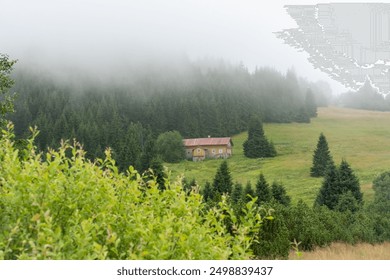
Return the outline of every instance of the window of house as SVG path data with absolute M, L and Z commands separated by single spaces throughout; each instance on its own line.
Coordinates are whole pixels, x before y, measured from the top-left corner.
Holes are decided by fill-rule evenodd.
M 222 154 L 223 153 L 223 149 L 219 149 L 219 154 Z
M 215 149 L 212 149 L 212 154 L 215 154 L 216 150 L 215 152 Z
M 198 147 L 197 152 L 199 155 L 201 151 Z

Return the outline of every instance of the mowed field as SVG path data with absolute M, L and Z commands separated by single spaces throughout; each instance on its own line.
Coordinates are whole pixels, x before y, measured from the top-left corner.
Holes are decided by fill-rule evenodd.
M 285 124 L 264 124 L 265 133 L 268 139 L 273 141 L 278 154 L 276 158 L 260 159 L 249 159 L 244 156 L 242 145 L 247 137 L 247 133 L 243 133 L 233 136 L 233 156 L 227 160 L 234 181 L 244 184 L 249 180 L 254 185 L 260 173 L 264 174 L 268 182 L 277 181 L 283 183 L 292 199 L 293 203 L 302 199 L 310 205 L 313 203 L 322 182 L 322 178 L 312 178 L 309 173 L 312 162 L 312 156 L 318 140 L 319 135 L 322 131 L 327 138 L 330 150 L 334 160 L 337 166 L 343 158 L 348 161 L 360 181 L 365 200 L 369 201 L 373 198 L 372 181 L 380 173 L 390 169 L 390 113 L 332 107 L 318 109 L 318 117 L 313 119 L 310 124 L 293 123 Z M 178 176 L 183 176 L 190 180 L 195 178 L 198 184 L 202 187 L 206 181 L 212 181 L 221 160 L 207 160 L 202 162 L 185 161 L 175 164 L 164 164 L 170 170 L 172 180 Z

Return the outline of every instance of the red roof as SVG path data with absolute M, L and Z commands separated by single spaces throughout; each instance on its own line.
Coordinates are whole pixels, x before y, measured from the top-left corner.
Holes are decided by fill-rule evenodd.
M 209 137 L 211 138 L 209 138 L 203 138 L 185 139 L 184 138 L 183 143 L 185 147 L 204 146 L 223 145 L 227 145 L 232 142 L 230 137 L 214 138 Z

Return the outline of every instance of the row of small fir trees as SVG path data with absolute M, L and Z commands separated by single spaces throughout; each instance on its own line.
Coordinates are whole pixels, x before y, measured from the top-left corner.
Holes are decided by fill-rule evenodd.
M 242 207 L 248 202 L 254 198 L 256 198 L 256 205 L 261 206 L 272 201 L 288 206 L 291 200 L 282 184 L 274 181 L 271 186 L 267 182 L 264 175 L 260 174 L 254 189 L 252 187 L 251 183 L 248 181 L 245 187 L 239 183 L 233 183 L 233 179 L 229 170 L 227 162 L 223 161 L 219 167 L 212 183 L 206 182 L 203 192 L 203 197 L 205 202 L 214 205 L 219 202 L 223 194 L 229 194 L 231 205 L 238 213 Z

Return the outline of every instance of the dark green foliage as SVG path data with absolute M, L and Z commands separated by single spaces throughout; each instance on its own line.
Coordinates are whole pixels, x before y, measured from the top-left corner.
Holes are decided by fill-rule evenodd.
M 183 139 L 178 131 L 168 131 L 170 132 L 165 132 L 159 135 L 156 142 L 156 148 L 157 152 L 161 157 L 163 161 L 171 163 L 179 162 L 185 159 L 185 152 L 183 144 Z
M 202 194 L 203 194 L 203 200 L 206 202 L 214 200 L 214 191 L 212 185 L 207 181 L 205 184 Z
M 185 179 L 187 178 L 183 178 L 182 183 L 183 189 L 186 193 L 190 193 L 193 189 L 193 188 L 197 186 L 197 183 L 195 179 L 194 178 L 189 182 Z
M 276 202 L 281 204 L 285 206 L 289 206 L 291 201 L 291 200 L 290 196 L 287 195 L 286 190 L 282 184 L 280 183 L 274 182 L 271 187 L 272 193 L 272 197 Z
M 347 211 L 356 212 L 361 208 L 361 203 L 358 202 L 351 191 L 347 191 L 346 193 L 343 193 L 339 196 L 337 206 L 336 204 L 335 210 L 338 211 L 343 212 Z
M 363 203 L 363 195 L 361 191 L 359 181 L 348 163 L 344 160 L 342 160 L 342 161 L 339 168 L 339 187 L 342 194 L 346 194 L 346 193 L 350 192 L 353 198 L 356 200 L 357 204 L 361 206 Z
M 286 240 L 292 243 L 295 239 L 299 244 L 299 250 L 312 250 L 318 247 L 326 246 L 333 242 L 344 242 L 350 244 L 354 244 L 360 242 L 367 242 L 371 243 L 389 241 L 390 239 L 390 215 L 388 210 L 390 206 L 389 200 L 381 199 L 379 194 L 376 194 L 377 200 L 371 205 L 365 209 L 358 201 L 350 190 L 339 195 L 338 202 L 335 206 L 335 210 L 331 210 L 326 206 L 318 206 L 311 208 L 302 201 L 300 201 L 295 205 L 286 207 L 280 204 L 274 204 L 269 207 L 275 209 L 273 216 L 275 220 L 264 221 L 258 245 L 257 243 L 252 245 L 254 252 L 258 258 L 283 258 L 283 251 L 286 255 Z M 390 172 L 386 172 L 378 176 L 374 183 L 374 190 L 387 192 L 388 181 Z M 339 169 L 332 165 L 331 173 L 340 173 L 341 165 Z M 347 165 L 343 163 L 344 174 L 352 172 L 345 172 Z
M 167 177 L 164 171 L 164 169 L 162 161 L 158 159 L 153 159 L 150 164 L 150 168 L 146 173 L 148 181 L 149 180 L 153 180 L 157 183 L 159 191 L 160 190 L 165 190 L 166 188 L 165 184 L 166 186 Z
M 131 165 L 141 172 L 147 170 L 150 166 L 152 160 L 156 157 L 155 148 L 155 140 L 150 129 L 145 128 L 139 123 L 135 124 L 131 123 L 127 128 L 125 134 L 118 139 L 115 139 L 115 131 L 121 130 L 120 125 L 116 128 L 111 130 L 111 135 L 112 139 L 108 141 L 111 142 L 114 153 L 113 155 L 115 159 L 120 171 L 125 171 Z M 98 144 L 95 151 L 101 149 L 99 142 L 95 142 L 92 140 L 86 143 L 87 146 Z M 99 156 L 99 151 L 98 153 L 93 156 Z
M 375 222 L 374 228 L 375 234 L 380 241 L 390 240 L 390 185 L 390 171 L 386 171 L 377 176 L 373 182 L 373 188 L 375 192 L 375 197 L 374 202 L 367 208 L 370 210 L 369 214 Z
M 13 68 L 13 65 L 17 62 L 14 60 L 10 60 L 7 55 L 0 54 L 0 126 L 4 126 L 6 122 L 4 118 L 7 114 L 14 111 L 14 95 L 10 94 L 9 91 L 12 87 L 14 85 L 14 81 L 10 78 L 10 74 Z
M 390 171 L 386 171 L 388 172 L 384 172 L 377 177 L 373 182 L 373 188 L 375 192 L 375 201 L 378 202 L 382 201 L 386 201 L 390 202 Z
M 244 195 L 244 190 L 241 184 L 240 183 L 236 183 L 234 186 L 230 199 L 231 199 L 231 203 L 234 205 L 239 204 L 241 202 L 242 202 Z
M 331 233 L 327 230 L 323 224 L 319 222 L 319 217 L 312 208 L 308 207 L 303 201 L 299 201 L 296 206 L 290 208 L 286 208 L 284 215 L 284 222 L 285 222 L 289 232 L 289 237 L 290 241 L 297 240 L 295 241 L 300 242 L 300 249 L 305 250 L 312 250 L 316 246 L 322 246 L 330 243 L 331 239 Z
M 272 157 L 276 156 L 276 151 L 273 144 L 267 140 L 264 134 L 263 128 L 261 120 L 257 117 L 251 117 L 248 127 L 248 136 L 247 140 L 243 143 L 244 153 L 245 156 L 251 158 Z
M 214 192 L 218 193 L 221 195 L 224 193 L 231 193 L 233 185 L 232 178 L 226 161 L 223 161 L 219 167 L 216 174 L 214 178 L 213 185 Z
M 328 166 L 323 182 L 316 199 L 315 204 L 319 206 L 324 205 L 326 206 L 330 209 L 334 209 L 336 206 L 338 202 L 338 195 L 340 194 L 337 184 L 338 186 L 338 172 L 336 166 L 332 164 Z
M 240 183 L 236 183 L 234 186 L 230 199 L 231 205 L 234 210 L 236 215 L 240 218 L 243 214 L 242 210 L 244 207 L 245 202 L 244 191 L 243 187 Z
M 248 181 L 244 189 L 244 202 L 247 203 L 252 200 L 255 196 L 255 193 L 252 187 L 250 182 Z
M 306 92 L 305 101 L 305 110 L 307 113 L 309 117 L 316 117 L 317 115 L 317 103 L 316 105 L 315 97 L 312 91 L 313 90 L 308 89 Z
M 256 201 L 258 205 L 261 205 L 271 200 L 271 191 L 269 186 L 263 174 L 260 174 L 259 178 L 256 184 L 256 187 L 255 194 L 257 198 L 257 201 Z
M 273 219 L 265 219 L 259 232 L 259 241 L 252 245 L 253 252 L 258 259 L 287 259 L 290 251 L 291 245 L 290 247 L 289 233 L 280 210 L 276 205 L 269 205 L 277 210 L 273 213 Z
M 358 179 L 354 174 L 348 163 L 343 159 L 338 169 L 333 165 L 329 165 L 323 183 L 316 200 L 315 204 L 320 206 L 323 205 L 327 206 L 330 210 L 337 210 L 346 211 L 347 209 L 351 211 L 356 211 L 363 205 L 363 200 Z
M 325 175 L 327 168 L 329 164 L 333 164 L 333 161 L 329 150 L 328 145 L 326 138 L 323 133 L 321 133 L 318 140 L 316 149 L 315 150 L 313 156 L 313 164 L 310 171 L 310 175 L 313 177 L 320 177 Z

